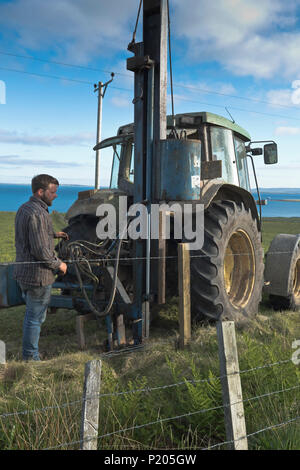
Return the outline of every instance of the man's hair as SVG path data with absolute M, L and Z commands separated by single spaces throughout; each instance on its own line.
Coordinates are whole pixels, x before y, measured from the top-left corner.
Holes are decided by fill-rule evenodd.
M 37 192 L 39 188 L 40 189 L 47 190 L 49 186 L 49 184 L 54 184 L 58 186 L 59 184 L 58 180 L 55 178 L 49 175 L 45 174 L 40 174 L 42 175 L 37 175 L 32 178 L 31 184 L 32 188 L 32 192 L 33 194 Z

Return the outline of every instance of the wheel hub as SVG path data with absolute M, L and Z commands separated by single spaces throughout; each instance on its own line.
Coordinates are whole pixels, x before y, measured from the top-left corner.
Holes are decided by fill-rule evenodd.
M 225 254 L 224 265 L 224 283 L 226 291 L 230 301 L 234 307 L 242 307 L 247 304 L 251 296 L 253 290 L 255 278 L 255 257 L 252 243 L 248 235 L 245 231 L 240 229 L 232 234 L 228 242 Z M 299 289 L 300 287 L 300 278 L 299 280 Z

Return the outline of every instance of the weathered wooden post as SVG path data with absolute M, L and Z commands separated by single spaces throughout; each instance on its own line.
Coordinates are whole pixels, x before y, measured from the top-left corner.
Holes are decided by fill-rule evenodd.
M 96 316 L 92 313 L 88 313 L 90 314 L 78 315 L 76 317 L 76 328 L 78 343 L 79 347 L 82 351 L 86 349 L 86 343 L 84 330 L 84 326 L 86 322 L 92 320 L 96 320 Z
M 234 450 L 247 450 L 248 446 L 243 402 L 241 382 L 240 378 L 238 357 L 234 322 L 230 321 L 219 321 L 217 324 L 217 331 L 219 351 L 220 369 L 225 419 L 226 436 L 228 441 L 233 442 L 228 446 Z
M 191 312 L 190 289 L 190 260 L 189 247 L 187 243 L 180 243 L 178 246 L 178 278 L 179 300 L 179 348 L 182 349 L 187 345 L 191 338 Z
M 0 364 L 6 364 L 6 346 L 4 342 L 0 340 Z
M 87 363 L 85 367 L 85 376 L 83 397 L 82 418 L 80 438 L 81 443 L 79 448 L 82 450 L 97 450 L 98 434 L 99 406 L 100 401 L 99 398 L 101 375 L 101 360 L 94 360 Z

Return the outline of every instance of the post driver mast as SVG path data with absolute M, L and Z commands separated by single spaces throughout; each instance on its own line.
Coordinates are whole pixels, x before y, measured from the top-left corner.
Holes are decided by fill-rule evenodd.
M 157 249 L 150 239 L 151 228 L 150 223 L 150 204 L 156 200 L 155 195 L 159 186 L 159 162 L 162 157 L 160 153 L 160 140 L 166 140 L 167 128 L 167 60 L 168 20 L 168 0 L 143 0 L 143 41 L 139 43 L 132 41 L 127 48 L 134 53 L 134 57 L 127 59 L 127 69 L 133 72 L 135 76 L 134 87 L 134 140 L 135 144 L 134 161 L 134 203 L 144 202 L 148 210 L 148 237 L 146 243 L 142 240 L 137 240 L 135 254 L 137 259 L 134 263 L 134 294 L 137 311 L 144 313 L 144 329 L 143 334 L 146 338 L 149 334 L 149 312 L 151 276 L 151 248 Z M 146 264 L 138 259 L 146 259 Z M 140 330 L 138 336 L 143 335 Z

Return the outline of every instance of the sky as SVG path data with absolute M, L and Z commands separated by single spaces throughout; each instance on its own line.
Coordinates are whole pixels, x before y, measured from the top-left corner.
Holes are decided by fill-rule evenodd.
M 61 184 L 95 185 L 95 152 L 97 117 L 97 95 L 94 91 L 94 83 L 109 81 L 111 72 L 115 73 L 114 81 L 108 86 L 103 102 L 102 139 L 115 135 L 119 126 L 133 121 L 133 74 L 126 70 L 126 59 L 132 55 L 126 49 L 132 37 L 137 15 L 139 0 L 34 0 L 0 0 L 0 183 L 30 183 L 32 176 L 39 173 L 48 173 L 58 178 Z M 170 0 L 170 7 L 175 113 L 209 111 L 235 120 L 250 133 L 252 140 L 274 140 L 278 143 L 279 161 L 278 165 L 264 166 L 262 155 L 255 158 L 259 187 L 299 187 L 300 163 L 300 0 L 216 0 L 212 2 L 201 0 Z M 108 185 L 109 180 L 110 155 L 102 153 L 101 158 L 100 186 Z M 137 31 L 137 41 L 141 40 L 141 21 Z M 170 85 L 168 109 L 170 113 Z

